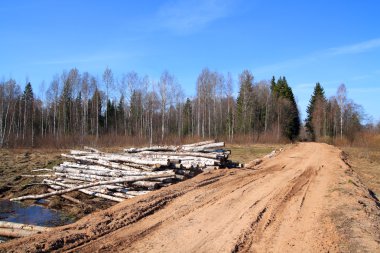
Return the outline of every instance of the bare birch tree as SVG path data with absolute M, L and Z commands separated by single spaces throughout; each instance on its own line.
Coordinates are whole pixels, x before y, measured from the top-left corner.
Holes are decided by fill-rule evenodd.
M 161 76 L 159 86 L 159 91 L 161 107 L 161 141 L 163 141 L 165 136 L 165 130 L 166 126 L 165 125 L 166 117 L 166 113 L 169 93 L 168 93 L 172 86 L 174 81 L 174 77 L 167 71 L 164 71 Z
M 343 117 L 345 110 L 346 105 L 346 101 L 347 93 L 346 88 L 344 84 L 342 84 L 338 87 L 337 94 L 337 99 L 340 110 L 340 134 L 341 140 L 343 137 Z
M 105 129 L 109 128 L 108 127 L 108 110 L 109 90 L 111 88 L 113 88 L 114 80 L 113 73 L 111 69 L 107 66 L 103 74 L 103 81 L 105 85 L 106 89 L 106 105 L 105 122 Z

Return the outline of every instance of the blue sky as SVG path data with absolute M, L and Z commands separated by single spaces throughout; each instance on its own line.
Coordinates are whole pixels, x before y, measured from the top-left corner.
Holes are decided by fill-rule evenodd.
M 87 71 L 100 77 L 107 65 L 118 75 L 133 70 L 141 74 L 147 74 L 153 79 L 158 79 L 163 70 L 168 70 L 175 75 L 188 96 L 194 95 L 196 79 L 204 66 L 223 73 L 231 72 L 237 85 L 237 76 L 244 68 L 253 72 L 256 81 L 270 79 L 272 75 L 286 77 L 294 92 L 304 117 L 307 104 L 316 82 L 320 82 L 325 89 L 327 96 L 334 95 L 339 84 L 345 83 L 349 98 L 362 105 L 366 113 L 376 121 L 380 120 L 378 101 L 380 97 L 380 1 L 337 0 L 333 1 L 254 1 L 229 0 L 153 1 L 120 1 L 72 0 L 58 1 L 39 0 L 29 1 L 5 0 L 0 2 L 0 79 L 7 79 L 11 77 L 23 84 L 28 77 L 37 93 L 40 84 L 44 79 L 47 86 L 54 75 L 75 67 L 82 72 Z

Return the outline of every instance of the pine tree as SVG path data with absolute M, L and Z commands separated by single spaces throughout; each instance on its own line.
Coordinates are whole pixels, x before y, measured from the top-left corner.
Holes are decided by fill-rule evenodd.
M 183 112 L 183 133 L 186 137 L 186 135 L 190 135 L 192 131 L 192 106 L 191 101 L 188 97 L 184 105 Z
M 236 110 L 237 124 L 240 128 L 240 133 L 246 134 L 250 129 L 252 121 L 253 113 L 253 100 L 252 96 L 253 90 L 253 81 L 254 77 L 248 70 L 244 70 L 239 77 L 240 81 L 240 87 L 239 94 L 237 100 Z
M 124 95 L 121 95 L 119 102 L 117 106 L 116 112 L 117 122 L 117 128 L 122 129 L 124 128 L 124 133 L 126 133 L 126 123 L 124 126 L 125 118 L 125 113 L 124 108 L 125 100 Z
M 72 97 L 73 91 L 73 89 L 72 84 L 68 78 L 64 81 L 64 84 L 61 97 L 61 103 L 62 111 L 63 117 L 62 115 L 63 123 L 63 133 L 65 134 L 70 132 L 70 128 L 71 114 L 71 107 L 73 99 Z
M 307 117 L 305 121 L 305 124 L 306 130 L 312 140 L 315 141 L 316 137 L 316 133 L 313 125 L 313 115 L 314 115 L 317 108 L 315 107 L 322 105 L 326 103 L 326 100 L 323 87 L 321 86 L 319 82 L 315 84 L 315 86 L 313 94 L 310 99 L 309 104 L 306 111 L 307 111 Z
M 106 113 L 108 116 L 108 125 L 109 133 L 112 129 L 116 130 L 116 119 L 117 121 L 116 114 L 116 108 L 115 101 L 109 99 L 107 103 L 106 109 Z
M 23 99 L 24 107 L 24 116 L 23 114 L 24 121 L 23 136 L 23 140 L 29 136 L 31 137 L 31 144 L 33 147 L 34 143 L 34 96 L 31 84 L 29 81 L 25 87 L 25 88 L 22 99 Z
M 298 137 L 300 130 L 300 120 L 298 108 L 291 88 L 288 84 L 285 77 L 280 77 L 275 85 L 271 85 L 271 90 L 274 97 L 279 101 L 284 101 L 283 105 L 280 105 L 284 115 L 282 123 L 282 134 L 290 140 L 293 141 Z M 272 81 L 273 83 L 273 78 Z
M 276 83 L 275 76 L 273 76 L 271 80 L 271 84 L 270 87 L 272 94 L 274 94 L 278 91 L 276 91 L 277 84 Z

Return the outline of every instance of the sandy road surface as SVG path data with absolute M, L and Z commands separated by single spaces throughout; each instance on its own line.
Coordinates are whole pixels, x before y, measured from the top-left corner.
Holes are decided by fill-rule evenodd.
M 364 252 L 380 252 L 380 205 L 360 181 L 353 170 L 342 160 L 340 150 L 332 146 L 314 143 L 301 143 L 291 146 L 274 158 L 267 159 L 255 167 L 239 170 L 220 170 L 202 174 L 192 179 L 147 195 L 123 202 L 109 209 L 95 213 L 73 224 L 57 229 L 50 233 L 12 241 L 0 246 L 0 251 L 42 251 L 103 252 Z

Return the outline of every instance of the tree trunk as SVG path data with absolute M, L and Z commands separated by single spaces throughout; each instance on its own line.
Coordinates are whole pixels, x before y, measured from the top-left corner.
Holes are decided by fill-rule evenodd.
M 178 147 L 174 146 L 155 146 L 151 147 L 137 148 L 124 149 L 125 152 L 132 153 L 136 153 L 146 151 L 177 151 Z
M 77 190 L 87 195 L 98 197 L 117 202 L 122 202 L 124 199 L 116 197 L 101 193 L 86 189 Z M 62 187 L 67 188 L 73 187 L 59 182 L 54 181 L 46 180 L 45 181 L 48 185 L 54 189 L 58 189 L 62 189 Z M 57 185 L 58 185 L 58 187 L 54 186 Z M 57 192 L 55 191 L 50 191 L 53 192 Z M 57 190 L 59 191 L 61 190 Z
M 194 147 L 182 147 L 182 150 L 196 152 L 203 151 L 207 149 L 211 149 L 215 148 L 224 147 L 225 145 L 225 143 L 223 142 L 219 142 L 217 143 L 213 143 L 200 146 Z
M 343 138 L 343 114 L 341 110 L 340 117 L 340 135 L 342 141 Z
M 20 229 L 4 228 L 0 228 L 0 236 L 8 237 L 13 238 L 17 238 L 29 236 L 39 233 L 42 233 L 39 231 L 26 230 Z
M 0 221 L 0 228 L 18 229 L 24 230 L 37 232 L 41 232 L 46 231 L 51 229 L 47 227 L 45 227 L 39 226 L 26 224 L 10 222 L 6 221 Z
M 208 140 L 210 141 L 206 141 L 195 143 L 182 145 L 182 147 L 192 147 L 203 146 L 203 145 L 215 143 L 215 140 Z

